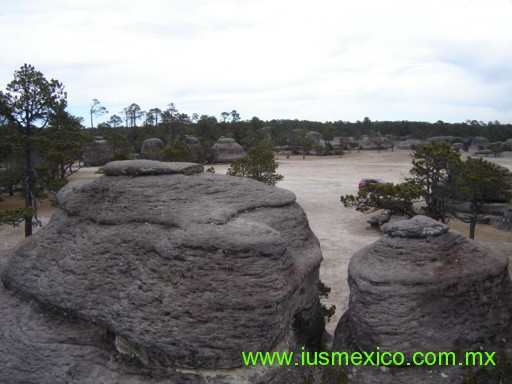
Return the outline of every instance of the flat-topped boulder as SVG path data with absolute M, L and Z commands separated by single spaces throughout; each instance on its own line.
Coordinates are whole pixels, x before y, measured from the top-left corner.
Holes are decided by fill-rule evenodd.
M 5 287 L 16 294 L 17 300 L 31 300 L 60 318 L 61 328 L 53 322 L 48 332 L 68 332 L 69 317 L 109 336 L 99 348 L 106 357 L 113 351 L 137 362 L 135 366 L 158 372 L 184 370 L 200 376 L 203 369 L 212 370 L 238 368 L 236 374 L 249 378 L 266 372 L 256 373 L 243 365 L 241 351 L 299 350 L 302 345 L 313 348 L 319 347 L 324 325 L 317 288 L 319 267 L 322 258 L 318 241 L 309 227 L 306 216 L 291 192 L 251 180 L 202 172 L 201 166 L 190 164 L 157 163 L 145 161 L 121 161 L 105 165 L 105 175 L 97 179 L 70 183 L 58 193 L 59 208 L 48 225 L 21 243 L 10 255 L 1 274 Z M 31 352 L 24 347 L 28 342 L 20 331 L 10 344 L 14 349 L 22 348 L 28 359 L 41 359 L 42 374 L 54 372 L 55 360 L 45 360 L 46 346 L 29 344 Z M 12 365 L 11 372 L 17 372 L 23 379 L 23 367 L 0 347 L 0 360 Z M 83 369 L 92 369 L 92 362 L 75 362 Z M 69 333 L 69 338 L 81 344 L 82 336 Z M 295 378 L 300 370 L 288 373 Z M 278 366 L 265 369 L 279 371 Z
M 143 176 L 152 175 L 181 174 L 190 175 L 203 172 L 204 168 L 202 165 L 193 163 L 185 163 L 163 162 L 148 160 L 124 160 L 122 161 L 114 161 L 107 164 L 103 167 L 104 174 L 108 176 Z
M 384 226 L 385 236 L 354 254 L 349 264 L 348 279 L 350 290 L 349 308 L 340 321 L 335 332 L 334 351 L 352 350 L 375 352 L 379 346 L 380 351 L 402 352 L 409 362 L 415 352 L 439 352 L 480 350 L 483 345 L 496 347 L 495 341 L 510 336 L 498 336 L 510 331 L 512 316 L 512 285 L 508 270 L 508 258 L 499 252 L 474 242 L 455 232 L 448 231 L 448 227 L 427 217 L 418 216 L 410 220 L 398 221 Z M 386 375 L 381 370 L 362 369 L 361 377 L 367 377 L 358 383 L 375 382 L 386 383 L 409 382 L 413 378 L 419 379 L 428 374 L 425 369 L 398 368 L 399 376 Z M 456 372 L 449 368 L 450 375 L 460 375 L 461 368 L 457 366 Z M 439 374 L 436 380 L 429 378 L 431 383 L 445 382 Z M 396 378 L 402 375 L 405 381 L 400 381 Z

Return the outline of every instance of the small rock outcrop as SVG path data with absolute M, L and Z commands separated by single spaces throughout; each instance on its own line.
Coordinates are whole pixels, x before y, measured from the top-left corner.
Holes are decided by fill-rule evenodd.
M 223 163 L 231 162 L 237 160 L 241 158 L 245 155 L 245 151 L 243 149 L 234 139 L 225 137 L 221 137 L 212 147 L 215 153 L 215 161 Z
M 434 136 L 436 137 L 431 137 L 426 140 L 428 142 L 426 143 L 437 142 L 445 142 L 451 144 L 463 142 L 465 141 L 460 137 L 450 136 Z
M 412 219 L 400 221 L 384 225 L 386 235 L 371 245 L 357 252 L 350 261 L 348 273 L 350 292 L 349 309 L 342 317 L 336 329 L 333 350 L 338 351 L 354 350 L 370 352 L 381 351 L 402 352 L 409 362 L 414 352 L 470 351 L 480 349 L 486 342 L 491 343 L 501 335 L 510 331 L 512 316 L 512 285 L 508 270 L 508 258 L 495 250 L 479 245 L 459 234 L 448 231 L 448 227 L 427 217 L 417 216 Z M 414 367 L 391 369 L 387 372 L 379 369 L 361 369 L 357 383 L 377 382 L 381 383 L 436 382 L 460 383 L 461 367 L 435 367 L 444 376 L 430 377 L 429 368 Z
M 109 162 L 114 154 L 114 152 L 111 146 L 107 141 L 102 139 L 99 139 L 92 142 L 86 144 L 83 155 L 83 161 L 85 166 L 102 166 Z
M 185 135 L 185 140 L 187 145 L 188 145 L 192 152 L 196 160 L 200 160 L 203 156 L 203 149 L 201 143 L 197 137 L 189 135 Z
M 500 220 L 496 223 L 496 227 L 501 230 L 506 231 L 512 231 L 512 208 L 508 208 L 505 212 Z
M 148 382 L 234 382 L 231 374 L 245 382 L 257 381 L 264 377 L 282 382 L 296 381 L 306 368 L 291 371 L 280 367 L 252 368 L 243 366 L 242 351 L 299 350 L 301 346 L 319 348 L 324 326 L 318 295 L 318 274 L 322 257 L 318 241 L 310 229 L 304 211 L 297 204 L 293 193 L 248 179 L 205 173 L 201 165 L 188 163 L 163 163 L 145 160 L 111 162 L 104 167 L 105 175 L 97 179 L 77 181 L 66 186 L 58 194 L 59 208 L 48 225 L 21 243 L 10 255 L 0 274 L 7 291 L 1 286 L 0 299 L 0 360 L 9 370 L 0 370 L 0 382 Z M 34 371 L 27 370 L 27 361 L 33 362 Z M 202 374 L 208 369 L 208 381 Z M 85 376 L 93 380 L 79 381 Z
M 490 143 L 488 139 L 484 137 L 474 137 L 471 142 L 470 147 L 470 149 L 475 150 L 483 150 L 487 149 L 490 145 Z
M 160 152 L 163 148 L 164 147 L 164 143 L 161 139 L 157 138 L 151 138 L 144 140 L 141 146 L 141 152 L 140 150 L 141 155 L 143 158 L 154 159 L 158 159 L 159 157 Z

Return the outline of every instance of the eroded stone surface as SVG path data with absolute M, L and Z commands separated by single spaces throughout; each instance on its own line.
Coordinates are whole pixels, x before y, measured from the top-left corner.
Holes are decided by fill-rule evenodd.
M 304 344 L 318 347 L 323 327 L 323 318 L 319 310 L 317 283 L 321 255 L 318 241 L 310 229 L 304 212 L 295 202 L 294 193 L 250 180 L 201 172 L 190 175 L 179 173 L 138 177 L 123 175 L 69 184 L 59 192 L 59 208 L 48 225 L 20 244 L 10 256 L 2 273 L 2 279 L 7 288 L 52 310 L 98 326 L 111 335 L 111 345 L 124 355 L 134 357 L 145 367 L 156 369 L 222 369 L 242 366 L 241 351 L 267 351 L 286 341 L 292 349 Z M 130 162 L 113 162 L 104 168 L 119 170 L 111 174 L 121 174 L 132 167 Z
M 403 220 L 397 221 L 383 225 L 383 232 L 392 237 L 419 238 L 436 237 L 448 232 L 449 228 L 448 226 L 428 217 L 419 215 L 407 220 Z
M 114 161 L 107 164 L 103 167 L 104 173 L 108 176 L 143 176 L 154 175 L 181 174 L 190 175 L 203 172 L 204 168 L 202 165 L 193 163 L 185 163 L 163 162 L 148 160 L 125 160 L 123 161 Z
M 481 350 L 483 344 L 491 350 L 497 350 L 496 340 L 506 348 L 512 345 L 500 342 L 509 339 L 512 316 L 512 288 L 508 268 L 508 257 L 494 250 L 478 244 L 457 233 L 447 231 L 442 225 L 437 226 L 422 217 L 387 225 L 388 235 L 357 252 L 350 261 L 348 273 L 350 292 L 349 308 L 340 321 L 335 332 L 334 350 L 342 351 L 349 349 L 375 353 L 377 346 L 382 351 L 401 351 L 409 360 L 416 351 L 440 352 Z M 394 374 L 401 373 L 396 377 L 381 371 L 361 368 L 360 376 L 366 379 L 357 383 L 376 382 L 388 383 L 405 382 L 415 377 L 429 377 L 424 369 L 397 369 Z M 438 368 L 451 378 L 453 383 L 460 383 L 463 372 L 458 368 Z M 438 375 L 429 379 L 431 383 L 446 382 Z M 397 380 L 402 375 L 405 381 Z

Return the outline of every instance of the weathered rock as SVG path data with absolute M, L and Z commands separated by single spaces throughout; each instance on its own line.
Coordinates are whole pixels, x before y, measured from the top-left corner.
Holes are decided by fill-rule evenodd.
M 1 326 L 0 339 L 0 382 L 12 384 L 37 383 L 46 384 L 56 384 L 79 383 L 83 384 L 112 383 L 130 383 L 134 384 L 145 383 L 159 384 L 168 383 L 206 383 L 199 375 L 179 373 L 171 369 L 159 373 L 149 369 L 135 359 L 119 354 L 114 347 L 114 336 L 104 328 L 93 323 L 70 317 L 63 317 L 48 312 L 48 308 L 41 307 L 33 302 L 23 299 L 7 290 L 0 283 L 0 322 Z
M 114 154 L 114 152 L 110 144 L 105 140 L 96 140 L 92 142 L 86 144 L 83 155 L 83 161 L 85 166 L 102 166 L 109 162 Z
M 204 167 L 201 165 L 193 163 L 183 163 L 163 162 L 148 160 L 125 160 L 107 163 L 103 169 L 105 175 L 110 176 L 123 176 L 121 175 L 132 176 L 159 175 L 181 174 L 190 175 L 200 173 L 204 171 Z
M 487 149 L 490 145 L 490 143 L 488 139 L 484 137 L 474 137 L 472 141 L 471 142 L 470 148 L 473 150 L 483 150 Z
M 299 350 L 302 345 L 318 348 L 323 330 L 323 317 L 320 312 L 317 285 L 321 255 L 319 245 L 292 193 L 251 180 L 201 172 L 198 166 L 186 164 L 155 164 L 150 161 L 121 161 L 105 165 L 105 176 L 98 179 L 71 183 L 59 192 L 59 208 L 49 224 L 20 244 L 11 254 L 1 275 L 5 286 L 25 300 L 30 299 L 57 315 L 48 332 L 68 333 L 70 316 L 82 325 L 68 336 L 69 348 L 80 350 L 68 358 L 46 359 L 47 348 L 44 342 L 27 345 L 21 331 L 0 333 L 0 345 L 11 334 L 7 350 L 0 349 L 0 361 L 10 365 L 10 372 L 18 373 L 20 382 L 32 381 L 24 373 L 25 364 L 13 356 L 26 353 L 34 359 L 40 359 L 41 375 L 53 377 L 58 359 L 67 367 L 66 362 L 73 358 L 83 371 L 98 368 L 121 372 L 116 364 L 107 363 L 115 351 L 136 362 L 138 372 L 144 369 L 159 372 L 187 369 L 198 374 L 204 369 L 211 370 L 237 368 L 234 374 L 250 378 L 259 376 L 294 378 L 298 373 L 276 367 L 255 371 L 243 366 L 241 351 Z M 98 348 L 102 351 L 89 350 L 83 341 L 93 328 L 109 336 Z M 11 296 L 6 305 L 24 309 L 22 323 L 31 322 L 32 310 L 26 302 Z M 35 333 L 45 332 L 43 318 Z M 97 382 L 112 382 L 116 380 L 102 379 L 101 373 Z M 84 360 L 80 356 L 81 352 L 93 356 Z M 226 370 L 219 374 L 230 376 Z
M 336 329 L 333 349 L 338 351 L 351 350 L 375 352 L 378 346 L 381 351 L 402 352 L 409 360 L 416 351 L 437 352 L 460 350 L 468 351 L 477 349 L 485 343 L 495 347 L 494 340 L 503 333 L 509 334 L 512 317 L 512 287 L 508 269 L 508 258 L 495 250 L 479 245 L 459 234 L 450 232 L 429 218 L 416 217 L 407 223 L 403 221 L 385 225 L 388 235 L 356 253 L 349 263 L 348 278 L 351 293 L 348 311 L 344 314 Z M 424 369 L 402 368 L 388 372 L 362 368 L 361 376 L 366 378 L 357 383 L 376 382 L 382 383 L 411 382 L 398 380 L 396 375 L 411 379 L 411 371 L 418 377 L 427 377 Z M 424 382 L 447 382 L 440 376 Z M 448 382 L 461 383 L 460 369 L 457 374 L 460 379 Z M 435 367 L 442 373 L 444 368 Z
M 393 237 L 414 238 L 425 238 L 438 236 L 447 232 L 449 228 L 444 224 L 425 216 L 415 216 L 414 218 L 407 220 L 402 220 L 383 225 L 383 232 Z
M 502 145 L 503 149 L 508 151 L 512 151 L 512 139 L 507 139 L 506 141 L 502 143 Z
M 464 148 L 464 144 L 462 143 L 455 143 L 451 145 L 451 149 L 454 151 L 459 152 L 463 150 Z
M 367 223 L 374 227 L 381 228 L 379 227 L 387 223 L 391 219 L 392 215 L 387 212 L 385 212 L 378 215 L 374 215 L 370 217 L 367 221 Z
M 436 137 L 431 137 L 426 140 L 428 143 L 435 142 L 445 142 L 451 144 L 465 141 L 461 137 L 449 136 L 434 136 Z
M 198 160 L 202 158 L 203 154 L 203 149 L 201 143 L 198 138 L 189 135 L 185 135 L 185 139 L 186 143 L 189 147 L 194 155 L 195 159 Z
M 399 149 L 409 150 L 414 149 L 423 144 L 424 144 L 424 141 L 416 139 L 410 139 L 408 140 L 402 141 L 398 143 L 396 147 Z
M 496 223 L 496 227 L 501 230 L 508 231 L 512 231 L 512 208 L 509 208 L 504 214 L 502 218 Z
M 243 149 L 233 138 L 222 137 L 213 145 L 213 149 L 215 153 L 215 161 L 220 162 L 231 162 L 237 160 L 241 158 L 245 155 L 245 151 Z
M 158 138 L 150 138 L 145 140 L 142 144 L 140 152 L 143 158 L 144 157 L 152 158 L 156 158 L 158 157 L 160 152 L 163 148 L 164 144 L 162 140 Z

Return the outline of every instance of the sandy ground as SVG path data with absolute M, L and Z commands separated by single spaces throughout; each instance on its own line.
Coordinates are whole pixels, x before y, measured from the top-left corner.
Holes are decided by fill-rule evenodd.
M 339 318 L 347 308 L 349 296 L 347 281 L 347 269 L 350 258 L 359 249 L 374 242 L 381 236 L 379 232 L 370 228 L 366 221 L 370 216 L 342 206 L 340 202 L 340 194 L 356 194 L 358 181 L 364 177 L 382 178 L 391 182 L 401 182 L 411 168 L 411 152 L 398 150 L 394 152 L 354 151 L 341 157 L 308 157 L 304 159 L 300 156 L 287 159 L 282 156 L 278 157 L 279 164 L 278 173 L 284 174 L 284 180 L 277 185 L 296 193 L 298 203 L 303 207 L 308 217 L 310 225 L 320 242 L 324 259 L 321 267 L 320 276 L 322 281 L 332 288 L 329 298 L 323 302 L 328 306 L 336 304 L 336 313 L 327 326 L 328 331 L 333 332 Z M 512 233 L 499 231 L 491 225 L 478 225 L 476 231 L 476 240 L 492 246 L 502 251 L 512 258 Z M 3 225 L 0 229 L 0 257 L 7 255 L 10 249 L 23 238 L 23 228 L 13 228 Z M 94 173 L 98 168 L 83 168 L 69 179 L 99 177 Z M 4 197 L 4 201 L 0 201 L 0 209 L 22 205 L 21 199 Z M 39 214 L 45 224 L 51 215 L 53 209 L 44 201 Z M 468 226 L 453 219 L 449 226 L 463 234 L 468 235 Z M 512 169 L 512 157 L 487 159 Z M 226 173 L 228 165 L 214 165 L 216 172 L 222 174 Z

